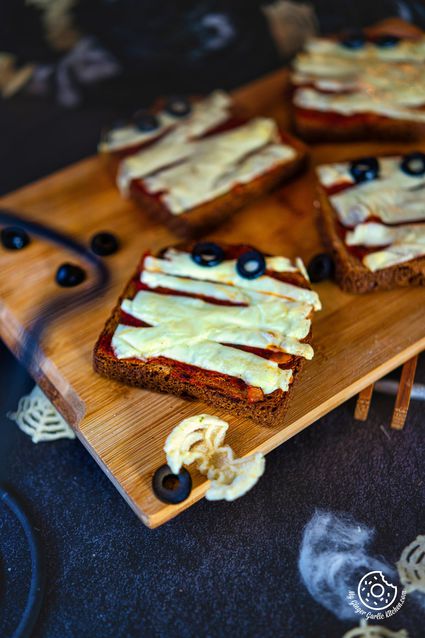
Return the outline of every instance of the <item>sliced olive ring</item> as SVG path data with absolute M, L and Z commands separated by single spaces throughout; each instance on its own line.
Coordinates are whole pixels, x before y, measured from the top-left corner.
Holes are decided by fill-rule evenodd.
M 373 180 L 379 177 L 379 163 L 376 157 L 366 157 L 353 161 L 350 166 L 350 172 L 352 176 L 356 183 L 360 183 Z
M 389 34 L 384 34 L 382 35 L 377 37 L 375 41 L 374 40 L 375 45 L 381 48 L 392 48 L 398 45 L 401 39 L 401 38 L 395 35 Z
M 320 282 L 324 280 L 332 278 L 334 271 L 334 264 L 333 260 L 331 256 L 325 253 L 320 253 L 322 254 L 315 255 L 310 261 L 307 267 L 307 271 L 311 282 L 316 283 Z
M 339 42 L 344 47 L 348 49 L 355 50 L 363 48 L 365 44 L 365 38 L 362 32 L 351 32 Z
M 185 117 L 191 112 L 192 108 L 190 101 L 186 98 L 182 96 L 171 96 L 167 101 L 165 105 L 164 110 L 169 114 L 175 117 Z
M 224 250 L 218 245 L 212 242 L 200 242 L 195 245 L 191 254 L 193 261 L 200 266 L 209 267 L 217 266 L 219 264 L 224 260 L 225 256 Z
M 7 227 L 1 230 L 1 242 L 4 247 L 9 250 L 20 250 L 26 247 L 30 243 L 30 239 L 26 231 L 20 228 L 14 227 Z
M 117 252 L 119 246 L 119 242 L 115 235 L 109 232 L 104 231 L 96 234 L 92 237 L 91 242 L 91 248 L 94 253 L 100 256 L 107 256 Z
M 156 115 L 144 110 L 140 110 L 135 113 L 133 117 L 133 123 L 136 128 L 141 132 L 145 132 L 145 133 L 153 131 L 159 128 L 159 121 Z
M 419 151 L 415 151 L 404 156 L 402 161 L 400 165 L 401 170 L 405 173 L 411 176 L 423 176 L 425 173 L 425 154 Z
M 57 284 L 63 287 L 73 287 L 78 285 L 82 283 L 86 278 L 86 274 L 84 270 L 79 266 L 74 264 L 69 263 L 65 263 L 58 267 L 55 277 Z
M 173 504 L 177 504 L 187 499 L 190 494 L 192 487 L 192 481 L 190 473 L 183 467 L 177 475 L 173 473 L 168 465 L 163 465 L 157 469 L 152 478 L 152 488 L 154 493 L 158 499 L 165 503 Z
M 254 279 L 259 277 L 265 273 L 266 269 L 266 260 L 262 253 L 253 249 L 242 254 L 238 259 L 236 265 L 236 270 L 240 276 L 246 279 Z

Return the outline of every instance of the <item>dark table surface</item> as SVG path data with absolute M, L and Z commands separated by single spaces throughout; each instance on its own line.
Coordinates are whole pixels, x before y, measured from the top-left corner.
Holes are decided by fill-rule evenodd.
M 159 636 L 277 636 L 303 638 L 339 637 L 359 623 L 359 616 L 346 617 L 351 609 L 344 599 L 353 562 L 357 578 L 381 563 L 394 567 L 403 548 L 425 530 L 424 443 L 424 402 L 412 401 L 406 428 L 400 433 L 388 429 L 394 398 L 375 394 L 367 424 L 353 421 L 354 400 L 346 403 L 268 455 L 265 476 L 249 494 L 233 503 L 201 501 L 177 518 L 153 532 L 143 526 L 79 442 L 65 440 L 35 445 L 5 415 L 33 384 L 4 347 L 0 348 L 0 478 L 17 492 L 41 535 L 42 551 L 47 570 L 47 584 L 42 609 L 34 636 L 41 638 L 109 638 Z M 53 105 L 17 99 L 0 105 L 0 192 L 11 190 L 95 151 L 100 126 L 114 115 L 111 109 L 94 107 L 69 112 Z M 0 638 L 9 637 L 23 610 L 30 577 L 29 555 L 23 532 L 8 510 L 0 506 Z M 383 624 L 396 630 L 407 629 L 411 638 L 425 637 L 425 594 L 409 595 L 400 611 Z M 319 538 L 313 557 L 304 553 L 303 568 L 309 589 L 323 605 L 310 594 L 299 568 L 301 546 L 307 524 Z M 425 382 L 424 360 L 420 362 L 416 380 Z

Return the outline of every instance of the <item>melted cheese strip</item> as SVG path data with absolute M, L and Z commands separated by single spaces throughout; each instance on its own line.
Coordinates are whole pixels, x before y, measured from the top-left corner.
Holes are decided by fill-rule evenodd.
M 221 345 L 212 341 L 193 340 L 189 345 L 184 338 L 182 343 L 178 343 L 178 335 L 173 334 L 167 344 L 158 343 L 155 335 L 153 343 L 149 341 L 149 328 L 140 329 L 118 326 L 111 343 L 115 353 L 118 358 L 134 357 L 143 359 L 143 353 L 147 347 L 151 356 L 162 356 L 207 370 L 236 377 L 241 379 L 250 386 L 259 387 L 267 394 L 279 389 L 287 392 L 292 376 L 292 370 L 281 370 L 276 363 L 261 358 L 250 353 Z
M 303 339 L 308 335 L 311 322 L 306 318 L 306 309 L 298 305 L 288 304 L 282 298 L 272 302 L 259 303 L 254 306 L 224 306 L 212 304 L 196 298 L 167 295 L 163 295 L 148 291 L 139 291 L 133 300 L 123 300 L 122 309 L 127 313 L 153 326 L 181 323 L 183 327 L 178 329 L 185 330 L 188 324 L 195 335 L 199 330 L 206 331 L 225 325 L 235 325 L 241 329 L 253 329 L 277 332 L 299 339 Z M 245 345 L 255 345 L 250 342 Z
M 151 307 L 149 312 L 141 312 L 140 315 L 154 317 L 153 328 L 133 328 L 136 334 L 140 333 L 137 341 L 140 352 L 144 359 L 159 355 L 166 349 L 180 345 L 190 346 L 199 342 L 212 341 L 223 344 L 242 345 L 282 352 L 310 359 L 313 357 L 313 349 L 309 344 L 298 342 L 298 335 L 306 336 L 305 327 L 309 332 L 310 322 L 306 320 L 300 321 L 293 317 L 288 317 L 279 323 L 280 330 L 262 327 L 255 323 L 251 325 L 233 325 L 237 322 L 230 320 L 229 314 L 224 312 L 208 315 L 209 310 L 198 309 L 186 307 L 186 313 L 178 320 L 163 321 L 159 315 L 154 316 Z M 140 318 L 138 310 L 131 314 Z M 202 331 L 199 330 L 199 321 L 202 321 Z M 129 306 L 123 306 L 124 311 L 128 312 Z M 166 303 L 168 309 L 173 306 Z M 161 308 L 161 304 L 156 304 L 157 308 Z M 149 303 L 144 298 L 143 303 Z M 263 321 L 267 320 L 266 316 Z
M 140 279 L 143 284 L 147 285 L 151 289 L 163 288 L 179 292 L 185 292 L 194 295 L 200 295 L 214 299 L 247 305 L 260 302 L 268 302 L 272 301 L 276 298 L 271 295 L 246 290 L 242 290 L 234 286 L 203 281 L 192 279 L 185 277 L 177 277 L 156 272 L 150 272 L 143 269 Z M 287 302 L 305 310 L 305 317 L 311 312 L 311 307 L 307 303 L 291 302 Z
M 236 272 L 236 260 L 227 260 L 214 267 L 205 267 L 197 265 L 192 259 L 190 254 L 170 249 L 165 252 L 164 259 L 149 257 L 145 259 L 144 266 L 147 271 L 167 274 L 179 277 L 186 277 L 204 281 L 215 282 L 234 286 L 242 290 L 247 289 L 251 292 L 257 292 L 284 297 L 311 305 L 316 310 L 320 310 L 321 306 L 318 295 L 314 291 L 283 282 L 266 275 L 250 280 L 240 277 Z M 288 259 L 271 257 L 266 259 L 267 268 L 279 272 L 294 272 L 287 265 Z
M 117 151 L 155 139 L 174 127 L 178 128 L 182 139 L 188 139 L 199 136 L 220 125 L 229 118 L 232 102 L 231 98 L 227 93 L 217 90 L 203 100 L 193 103 L 191 113 L 184 117 L 176 117 L 164 111 L 158 112 L 157 116 L 159 123 L 159 127 L 153 131 L 145 132 L 140 131 L 136 126 L 128 125 L 109 131 L 106 137 L 99 145 L 99 152 L 106 152 Z
M 401 157 L 385 157 L 379 159 L 380 169 L 380 178 L 356 185 L 329 197 L 331 203 L 337 213 L 339 221 L 345 226 L 351 227 L 363 222 L 370 217 L 377 217 L 385 223 L 394 224 L 411 221 L 425 220 L 425 210 L 423 192 L 420 188 L 425 188 L 425 176 L 409 176 L 400 169 Z M 328 188 L 343 183 L 355 184 L 349 172 L 350 163 L 339 163 L 338 164 L 321 166 L 317 170 L 318 177 L 321 184 Z
M 294 100 L 294 104 L 302 108 L 326 112 L 332 112 L 346 116 L 365 113 L 373 113 L 395 119 L 400 119 L 418 122 L 425 122 L 425 112 L 413 110 L 398 104 L 395 92 L 393 96 L 394 103 L 388 102 L 386 96 L 372 96 L 358 92 L 351 94 L 334 94 L 336 95 L 322 93 L 313 89 L 298 89 L 295 93 Z M 425 93 L 420 102 L 421 104 L 425 103 Z
M 349 170 L 350 163 L 339 163 L 317 167 L 318 180 L 326 189 L 342 184 L 350 184 L 349 188 L 329 197 L 330 202 L 337 214 L 339 221 L 345 226 L 353 229 L 346 233 L 345 240 L 346 246 L 385 247 L 385 249 L 371 253 L 363 257 L 362 262 L 372 272 L 421 257 L 425 255 L 425 224 L 407 224 L 402 222 L 425 221 L 424 193 L 425 189 L 425 176 L 411 176 L 404 173 L 400 168 L 401 157 L 379 157 L 380 174 L 378 179 L 355 185 Z M 383 223 L 370 222 L 362 223 L 370 217 L 378 217 Z
M 133 179 L 143 179 L 145 189 L 151 194 L 158 194 L 171 213 L 180 214 L 198 205 L 211 200 L 229 191 L 235 185 L 249 182 L 280 164 L 288 162 L 296 156 L 296 152 L 292 147 L 279 143 L 279 134 L 275 121 L 265 118 L 257 118 L 237 128 L 196 141 L 181 136 L 181 130 L 177 129 L 151 146 L 128 158 L 121 163 L 117 179 L 119 188 L 123 194 L 128 194 L 130 184 Z
M 360 245 L 368 247 L 389 246 L 383 250 L 374 252 L 364 257 L 362 261 L 364 265 L 372 271 L 374 271 L 417 258 L 425 255 L 425 224 L 419 224 L 404 225 L 391 227 L 376 223 L 371 223 L 367 224 L 360 224 L 351 232 L 347 233 L 345 240 L 347 245 L 353 246 Z
M 370 223 L 366 224 L 360 224 L 352 231 L 347 234 L 345 240 L 347 245 L 352 246 L 361 245 L 368 247 L 379 246 L 385 246 L 396 243 L 413 244 L 424 244 L 425 249 L 425 224 L 418 224 L 404 225 L 391 227 L 377 223 Z
M 277 363 L 234 347 L 239 345 L 279 352 L 311 359 L 314 353 L 310 345 L 302 342 L 310 332 L 312 306 L 304 301 L 290 300 L 276 293 L 258 291 L 258 280 L 263 279 L 273 281 L 271 277 L 262 276 L 254 280 L 244 280 L 247 286 L 242 289 L 230 282 L 234 276 L 236 260 L 229 260 L 217 266 L 205 268 L 194 263 L 189 254 L 170 249 L 166 253 L 167 259 L 146 258 L 140 279 L 152 289 L 139 291 L 132 300 L 124 299 L 121 310 L 150 326 L 146 327 L 118 326 L 111 341 L 114 352 L 118 358 L 137 358 L 143 361 L 162 356 L 203 369 L 239 378 L 249 385 L 261 388 L 267 394 L 277 389 L 287 390 L 292 378 L 292 370 L 281 370 Z M 207 302 L 199 298 L 156 293 L 155 287 L 162 287 L 190 294 L 202 294 L 212 298 L 252 304 L 243 306 L 225 306 Z M 301 270 L 301 262 L 296 266 L 284 258 L 268 258 L 268 268 L 272 265 L 284 272 Z M 214 277 L 213 272 L 226 283 L 205 280 L 196 276 L 199 269 L 203 277 L 208 270 L 208 278 Z M 164 262 L 171 273 L 158 272 Z M 171 260 L 175 260 L 174 273 Z M 301 290 L 294 285 L 290 288 Z
M 404 119 L 421 122 L 425 122 L 425 112 L 416 109 L 425 104 L 425 37 L 415 41 L 403 40 L 396 47 L 384 49 L 367 42 L 364 48 L 357 50 L 350 50 L 333 41 L 324 39 L 311 40 L 307 45 L 306 51 L 298 55 L 294 63 L 293 83 L 300 87 L 295 93 L 294 102 L 298 107 L 328 112 L 333 112 L 348 116 L 361 113 L 372 113 L 397 119 Z M 301 88 L 307 85 L 314 88 Z M 325 93 L 321 91 L 331 91 L 334 93 Z
M 425 244 L 405 244 L 395 244 L 384 250 L 371 253 L 363 258 L 363 262 L 366 267 L 373 272 L 382 269 L 421 257 L 425 255 Z

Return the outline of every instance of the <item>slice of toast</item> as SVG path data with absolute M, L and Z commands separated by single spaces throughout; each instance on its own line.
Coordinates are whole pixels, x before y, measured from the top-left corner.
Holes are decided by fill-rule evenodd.
M 356 227 L 363 225 L 366 230 L 366 237 L 369 222 L 370 233 L 374 230 L 373 226 L 379 226 L 378 230 L 395 229 L 418 227 L 420 232 L 425 234 L 425 224 L 420 220 L 386 224 L 371 209 L 369 218 L 345 228 L 342 225 L 337 211 L 331 200 L 332 196 L 329 188 L 330 184 L 320 183 L 320 170 L 334 165 L 341 174 L 344 170 L 344 165 L 348 166 L 347 162 L 318 168 L 319 178 L 317 204 L 320 211 L 320 229 L 325 246 L 332 255 L 335 263 L 335 274 L 337 282 L 343 290 L 352 293 L 364 293 L 380 290 L 387 290 L 402 286 L 425 285 L 425 246 L 423 255 L 404 261 L 405 256 L 397 263 L 392 263 L 386 267 L 370 269 L 371 255 L 377 264 L 377 258 L 385 257 L 385 252 L 399 249 L 403 252 L 407 245 L 401 241 L 396 241 L 391 244 L 371 245 L 366 246 L 361 244 L 349 246 L 346 242 L 347 232 L 352 234 Z M 380 158 L 380 162 L 393 160 L 397 158 Z M 351 185 L 350 188 L 362 188 L 362 185 Z M 421 194 L 419 190 L 417 196 L 420 202 Z M 337 189 L 336 193 L 343 191 Z M 387 192 L 384 188 L 383 195 Z M 392 176 L 388 175 L 388 181 Z
M 123 195 L 129 195 L 153 219 L 167 225 L 178 235 L 184 238 L 196 237 L 222 222 L 239 209 L 269 191 L 283 181 L 294 175 L 302 166 L 306 157 L 306 149 L 303 144 L 285 132 L 279 131 L 272 120 L 264 118 L 234 122 L 228 128 L 191 142 L 187 155 L 175 160 L 168 156 L 159 167 L 157 159 L 159 144 L 121 162 L 117 180 Z M 155 169 L 143 176 L 138 176 L 138 169 L 142 173 L 153 156 Z M 167 157 L 170 148 L 169 136 L 165 136 L 162 146 Z M 182 153 L 183 145 L 176 139 L 176 153 Z M 208 175 L 210 171 L 215 173 L 214 180 Z M 229 148 L 236 157 L 229 158 Z M 256 148 L 255 135 L 260 139 Z M 267 137 L 263 131 L 268 128 Z M 197 190 L 197 198 L 192 194 Z
M 104 164 L 115 181 L 120 163 L 126 158 L 156 143 L 163 137 L 178 128 L 184 127 L 188 138 L 197 138 L 230 125 L 244 116 L 241 108 L 236 108 L 230 95 L 223 91 L 217 90 L 204 97 L 196 96 L 188 98 L 184 97 L 171 98 L 186 106 L 188 112 L 181 115 L 173 115 L 167 106 L 171 100 L 163 97 L 158 99 L 149 110 L 138 111 L 129 118 L 120 121 L 114 126 L 103 131 L 98 147 L 99 153 Z M 143 130 L 139 119 L 144 117 L 151 118 L 154 123 L 152 129 Z
M 133 200 L 153 219 L 165 224 L 177 235 L 183 238 L 195 238 L 217 226 L 233 215 L 238 210 L 271 191 L 281 183 L 291 178 L 302 168 L 306 159 L 306 150 L 304 145 L 287 133 L 281 133 L 282 139 L 295 150 L 295 156 L 291 160 L 279 163 L 275 167 L 256 178 L 246 183 L 238 184 L 228 192 L 178 215 L 172 214 L 167 207 L 156 197 L 152 197 L 143 187 L 143 182 L 136 180 L 131 183 L 130 194 Z
M 268 426 L 281 420 L 306 357 L 312 357 L 310 320 L 313 310 L 321 308 L 318 296 L 311 289 L 301 262 L 297 260 L 295 264 L 284 258 L 266 258 L 267 268 L 265 274 L 253 279 L 242 279 L 236 272 L 237 259 L 252 248 L 245 246 L 224 245 L 224 262 L 214 267 L 200 267 L 191 258 L 192 244 L 164 250 L 156 258 L 145 254 L 135 276 L 130 280 L 106 324 L 94 350 L 94 369 L 101 374 L 127 384 L 192 399 L 199 399 L 237 415 L 248 417 Z M 258 327 L 257 308 L 263 308 L 264 324 Z M 281 296 L 282 291 L 297 298 L 295 302 Z M 273 345 L 273 339 L 286 339 L 288 343 L 280 341 L 280 346 Z M 268 346 L 259 347 L 265 339 L 269 341 Z M 242 312 L 236 320 L 231 314 Z M 276 330 L 280 326 L 287 335 Z M 128 351 L 128 339 L 133 340 Z M 272 287 L 274 295 L 266 291 Z
M 372 27 L 360 34 L 342 35 L 336 37 L 314 38 L 307 42 L 306 49 L 295 58 L 292 79 L 295 128 L 301 137 L 310 141 L 340 141 L 366 139 L 418 140 L 425 138 L 425 34 L 410 25 L 389 23 Z

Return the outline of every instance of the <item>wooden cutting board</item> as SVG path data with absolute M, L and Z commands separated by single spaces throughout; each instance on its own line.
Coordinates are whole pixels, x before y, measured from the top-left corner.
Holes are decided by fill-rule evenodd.
M 44 359 L 32 374 L 70 423 L 83 443 L 144 523 L 153 528 L 170 519 L 202 497 L 208 487 L 204 478 L 193 472 L 194 487 L 190 497 L 178 506 L 166 505 L 156 499 L 151 488 L 152 474 L 165 460 L 162 449 L 168 432 L 183 418 L 203 412 L 217 414 L 231 423 L 227 440 L 239 456 L 258 451 L 268 452 L 382 376 L 425 348 L 424 289 L 405 289 L 362 296 L 352 296 L 341 292 L 335 284 L 326 281 L 316 286 L 323 303 L 323 311 L 317 314 L 313 327 L 315 359 L 307 363 L 286 417 L 279 426 L 267 428 L 224 413 L 204 404 L 131 388 L 102 378 L 92 371 L 92 349 L 104 323 L 143 251 L 149 248 L 155 251 L 177 240 L 167 229 L 153 223 L 131 203 L 121 198 L 99 158 L 92 157 L 1 199 L 0 205 L 72 235 L 87 244 L 96 231 L 109 230 L 117 234 L 122 242 L 122 250 L 104 260 L 111 272 L 111 282 L 101 295 L 76 311 L 66 312 L 66 297 L 74 292 L 59 289 L 53 280 L 58 264 L 76 258 L 51 244 L 35 238 L 25 250 L 14 252 L 0 248 L 0 336 L 13 352 L 17 352 L 25 328 L 34 318 L 42 303 L 61 294 L 64 310 L 61 318 L 47 325 L 42 344 Z M 273 193 L 234 215 L 232 219 L 209 236 L 218 240 L 251 243 L 268 252 L 301 257 L 307 261 L 321 249 L 315 222 L 314 199 L 314 176 L 311 168 Z M 272 115 L 283 126 L 289 126 L 289 112 L 284 97 L 287 86 L 287 73 L 279 71 L 235 92 L 235 99 L 252 114 Z M 412 149 L 407 144 L 360 144 L 322 145 L 311 148 L 311 164 L 365 155 Z

